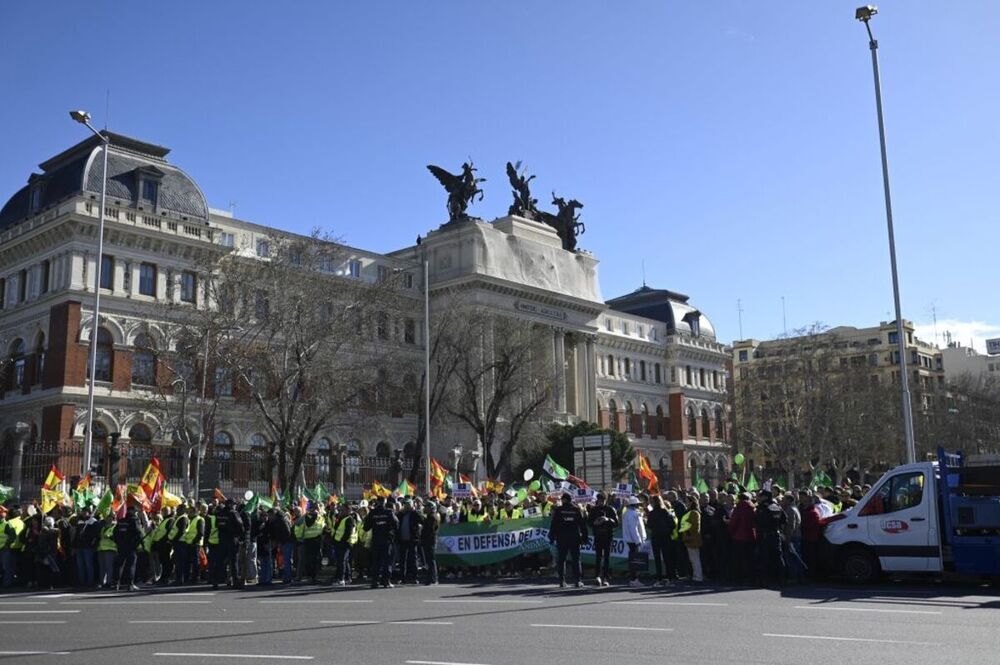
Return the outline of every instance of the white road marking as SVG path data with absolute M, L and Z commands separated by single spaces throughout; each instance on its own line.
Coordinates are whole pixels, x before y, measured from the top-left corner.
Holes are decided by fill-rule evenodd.
M 363 600 L 359 599 L 349 600 L 343 600 L 325 599 L 321 600 L 312 598 L 303 598 L 296 600 L 262 600 L 260 604 L 269 605 L 290 605 L 300 603 L 373 603 L 373 600 Z
M 609 630 L 653 631 L 654 632 L 671 632 L 675 629 L 669 628 L 635 627 L 636 626 L 614 626 L 592 625 L 547 624 L 530 624 L 531 627 L 538 628 L 557 628 L 580 629 Z
M 80 613 L 82 610 L 0 610 L 0 614 L 63 614 Z
M 515 599 L 434 599 L 432 600 L 424 600 L 425 603 L 459 603 L 463 604 L 468 603 L 498 603 L 521 604 L 541 604 L 543 600 Z
M 70 652 L 62 651 L 0 651 L 0 655 L 69 655 Z
M 275 659 L 298 660 L 313 660 L 314 656 L 284 655 L 241 654 L 201 653 L 160 652 L 157 652 L 152 655 L 160 657 L 188 657 L 211 658 L 234 658 L 257 659 Z
M 840 611 L 863 612 L 890 613 L 917 614 L 930 615 L 941 615 L 942 611 L 916 610 L 904 610 L 888 609 L 866 608 L 843 607 L 823 606 L 810 606 L 794 606 L 794 609 L 804 609 L 817 610 Z
M 40 601 L 0 601 L 0 605 L 22 605 L 43 606 L 47 604 L 47 603 Z
M 34 620 L 30 621 L 6 620 L 0 620 L 0 625 L 45 625 L 66 624 L 68 621 L 52 620 Z
M 483 664 L 467 663 L 462 663 L 443 661 L 432 661 L 410 660 L 404 661 L 409 665 L 481 665 Z
M 391 621 L 387 623 L 394 625 L 454 625 L 453 622 L 443 621 L 432 621 L 414 620 L 409 621 Z
M 646 605 L 669 606 L 693 606 L 716 607 L 728 607 L 729 603 L 699 602 L 677 601 L 614 601 L 610 604 L 623 605 Z
M 763 633 L 762 635 L 766 637 L 788 638 L 795 639 L 811 639 L 820 640 L 843 641 L 861 642 L 870 643 L 881 643 L 907 645 L 936 646 L 940 643 L 909 641 L 904 641 L 880 639 L 845 637 L 807 635 L 775 634 Z
M 129 620 L 128 624 L 247 624 L 254 623 L 254 620 Z
M 322 624 L 349 625 L 369 625 L 381 623 L 378 621 L 352 620 L 323 620 L 319 622 Z
M 154 604 L 159 605 L 182 604 L 210 604 L 214 601 L 206 600 L 168 600 L 153 599 L 149 600 L 139 600 L 121 601 L 117 600 L 95 601 L 64 601 L 59 604 L 66 605 L 139 605 Z

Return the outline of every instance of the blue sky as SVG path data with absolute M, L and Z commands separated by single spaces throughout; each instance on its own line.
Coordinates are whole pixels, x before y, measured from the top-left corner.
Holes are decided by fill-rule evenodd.
M 454 170 L 471 155 L 487 180 L 485 200 L 470 211 L 488 219 L 504 214 L 510 199 L 504 162 L 524 160 L 544 203 L 551 190 L 583 201 L 587 231 L 579 243 L 599 256 L 602 292 L 607 299 L 639 287 L 643 262 L 648 284 L 688 293 L 728 341 L 739 337 L 737 299 L 742 300 L 744 337 L 766 338 L 783 332 L 781 297 L 785 296 L 789 330 L 818 321 L 831 325 L 870 325 L 890 318 L 892 306 L 870 59 L 864 28 L 853 20 L 854 2 L 527 2 L 168 2 L 4 3 L 0 9 L 0 126 L 5 127 L 0 196 L 20 188 L 36 164 L 85 136 L 65 112 L 79 106 L 104 122 L 106 89 L 111 89 L 110 128 L 173 148 L 170 159 L 198 180 L 215 208 L 235 203 L 239 217 L 300 232 L 322 225 L 350 244 L 382 252 L 399 248 L 445 220 L 443 191 L 423 167 L 431 162 Z M 1000 336 L 997 254 L 997 156 L 1000 152 L 999 2 L 965 2 L 942 17 L 941 2 L 884 1 L 873 25 L 880 45 L 904 316 L 928 325 L 936 308 L 939 333 L 951 328 L 966 345 L 970 336 Z

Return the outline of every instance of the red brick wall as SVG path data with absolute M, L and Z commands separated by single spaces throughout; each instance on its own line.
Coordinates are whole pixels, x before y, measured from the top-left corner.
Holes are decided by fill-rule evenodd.
M 113 351 L 112 368 L 112 390 L 127 391 L 131 389 L 132 350 L 116 349 Z
M 669 427 L 668 431 L 669 439 L 675 441 L 679 441 L 684 439 L 686 434 L 686 420 L 683 407 L 683 396 L 678 393 L 669 395 Z
M 80 328 L 80 302 L 71 301 L 52 306 L 50 313 L 50 320 L 48 337 L 49 345 L 44 376 L 42 384 L 45 389 L 56 387 L 85 385 L 87 358 L 87 346 L 78 343 Z
M 64 404 L 44 407 L 42 411 L 41 440 L 46 442 L 63 441 L 70 439 L 72 435 L 72 429 L 75 412 L 74 406 L 70 404 Z

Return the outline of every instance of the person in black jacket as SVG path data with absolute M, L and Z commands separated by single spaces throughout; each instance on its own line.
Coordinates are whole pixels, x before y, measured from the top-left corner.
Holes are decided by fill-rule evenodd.
M 430 501 L 425 505 L 425 512 L 420 533 L 420 543 L 427 572 L 425 585 L 438 585 L 438 570 L 436 560 L 436 543 L 440 525 L 440 520 L 437 503 Z
M 662 497 L 654 495 L 650 502 L 652 509 L 648 514 L 647 525 L 653 557 L 657 573 L 657 581 L 654 586 L 663 586 L 674 577 L 676 566 L 673 543 L 671 539 L 676 526 L 676 520 L 673 512 L 667 508 Z
M 575 586 L 583 588 L 582 565 L 580 555 L 580 545 L 588 540 L 587 523 L 580 509 L 573 505 L 571 495 L 565 492 L 561 498 L 561 505 L 552 510 L 548 535 L 549 541 L 557 547 L 557 571 L 560 587 L 565 587 L 565 566 L 567 559 L 571 559 L 575 568 L 577 581 Z
M 365 529 L 371 532 L 373 565 L 371 572 L 371 588 L 377 588 L 380 582 L 384 588 L 392 588 L 393 586 L 389 579 L 392 556 L 393 540 L 398 530 L 398 519 L 391 509 L 386 508 L 384 499 L 379 497 L 374 508 L 365 519 Z
M 401 565 L 400 579 L 403 584 L 416 583 L 417 571 L 417 552 L 421 541 L 420 537 L 423 518 L 413 507 L 411 499 L 407 497 L 402 502 L 402 510 L 398 515 L 399 525 L 398 529 L 399 557 Z
M 77 585 L 84 588 L 91 588 L 96 584 L 95 572 L 95 553 L 100 537 L 101 527 L 99 522 L 93 518 L 89 507 L 84 507 L 80 512 L 71 537 L 76 563 Z
M 117 548 L 119 564 L 118 579 L 118 587 L 128 584 L 129 589 L 135 591 L 139 590 L 135 582 L 135 577 L 137 558 L 137 549 L 144 535 L 138 521 L 136 509 L 132 507 L 127 510 L 126 516 L 118 521 L 114 533 L 114 540 Z
M 284 511 L 279 508 L 269 511 L 270 516 L 267 527 L 272 544 L 280 549 L 282 567 L 281 574 L 284 584 L 291 584 L 293 580 L 293 562 L 295 547 L 295 541 L 292 534 L 292 523 Z
M 237 584 L 238 574 L 236 567 L 236 555 L 239 543 L 245 534 L 244 524 L 234 509 L 235 503 L 229 498 L 225 503 L 216 510 L 216 526 L 219 535 L 218 556 L 214 559 L 210 577 L 213 589 L 217 589 L 221 583 L 229 579 L 229 585 Z
M 610 572 L 610 556 L 614 530 L 619 524 L 619 518 L 616 509 L 606 503 L 606 495 L 602 492 L 597 494 L 595 503 L 591 508 L 588 515 L 588 522 L 592 530 L 594 541 L 596 586 L 610 586 L 611 581 Z

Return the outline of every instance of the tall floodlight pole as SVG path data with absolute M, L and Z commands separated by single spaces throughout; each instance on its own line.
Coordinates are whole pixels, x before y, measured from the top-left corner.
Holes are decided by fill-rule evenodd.
M 424 390 L 425 394 L 424 407 L 425 429 L 425 490 L 429 496 L 431 492 L 431 432 L 430 413 L 431 365 L 430 361 L 431 351 L 430 323 L 429 314 L 429 264 L 426 255 L 423 262 L 424 300 L 424 335 L 425 357 L 425 373 Z
M 103 238 L 104 233 L 108 156 L 110 141 L 109 137 L 95 129 L 90 123 L 91 115 L 84 111 L 76 110 L 69 113 L 72 119 L 84 125 L 94 133 L 103 143 L 102 173 L 99 218 L 97 234 L 97 249 L 94 288 L 94 303 L 89 348 L 88 405 L 81 475 L 85 476 L 89 473 L 92 455 L 94 408 L 94 391 L 96 372 L 97 333 L 100 313 L 100 288 L 102 276 Z
M 911 399 L 908 383 L 905 333 L 901 309 L 889 180 L 878 55 L 878 43 L 873 36 L 869 23 L 872 17 L 877 14 L 877 8 L 871 5 L 857 8 L 855 18 L 864 23 L 868 34 L 873 68 L 878 125 L 880 141 L 882 171 L 890 256 L 897 334 L 897 343 L 899 359 L 902 414 L 906 448 L 907 462 L 913 464 L 916 460 L 916 452 Z

